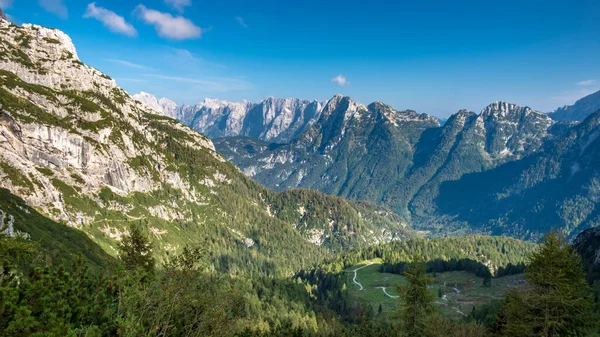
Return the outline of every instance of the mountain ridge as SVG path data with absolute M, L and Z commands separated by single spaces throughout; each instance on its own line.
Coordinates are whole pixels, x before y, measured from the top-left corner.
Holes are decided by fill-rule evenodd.
M 554 111 L 549 113 L 552 118 L 558 121 L 582 121 L 586 118 L 591 114 L 600 109 L 600 91 L 597 91 L 578 100 L 572 105 L 567 105 L 559 108 Z
M 311 128 L 287 144 L 270 145 L 247 138 L 224 138 L 215 140 L 216 149 L 235 163 L 248 175 L 278 190 L 300 187 L 317 189 L 326 193 L 339 195 L 353 199 L 363 199 L 389 206 L 407 219 L 426 216 L 434 211 L 433 197 L 437 194 L 437 188 L 443 181 L 458 179 L 465 173 L 479 172 L 522 157 L 537 150 L 545 138 L 553 136 L 548 131 L 554 123 L 546 114 L 505 102 L 495 102 L 489 105 L 478 114 L 464 110 L 452 115 L 442 127 L 434 117 L 409 110 L 398 111 L 380 102 L 373 103 L 366 107 L 355 102 L 349 97 L 335 96 L 326 105 L 320 118 Z
M 141 225 L 148 231 L 159 257 L 178 252 L 188 245 L 202 245 L 208 262 L 204 269 L 239 274 L 259 270 L 268 274 L 286 274 L 315 262 L 327 254 L 373 243 L 407 238 L 413 235 L 404 220 L 383 207 L 354 202 L 312 191 L 292 191 L 276 193 L 247 178 L 234 166 L 217 153 L 210 139 L 175 120 L 158 114 L 132 98 L 108 76 L 80 62 L 70 38 L 60 31 L 33 25 L 17 26 L 0 19 L 0 149 L 0 187 L 21 198 L 46 217 L 83 232 L 112 256 L 116 253 L 116 248 L 131 224 Z M 15 222 L 17 230 L 27 230 L 26 224 Z

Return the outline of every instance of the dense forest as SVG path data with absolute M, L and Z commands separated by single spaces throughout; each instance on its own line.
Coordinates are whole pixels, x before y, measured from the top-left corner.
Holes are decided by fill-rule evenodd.
M 598 283 L 594 284 L 596 294 L 587 282 L 580 257 L 562 237 L 554 233 L 549 234 L 539 247 L 503 238 L 470 237 L 432 240 L 412 240 L 373 247 L 345 254 L 349 260 L 379 255 L 400 264 L 401 256 L 409 256 L 401 272 L 408 282 L 398 288 L 402 303 L 397 314 L 390 318 L 370 312 L 358 303 L 348 303 L 346 282 L 337 269 L 343 258 L 323 262 L 321 267 L 308 271 L 302 271 L 292 278 L 278 278 L 258 273 L 237 277 L 223 273 L 202 271 L 202 247 L 187 247 L 179 254 L 159 263 L 153 255 L 153 247 L 146 229 L 133 224 L 119 247 L 119 259 L 95 259 L 101 266 L 91 264 L 89 256 L 71 257 L 61 260 L 40 249 L 39 245 L 4 225 L 0 239 L 0 331 L 7 336 L 277 336 L 547 336 L 585 335 L 597 329 L 598 301 Z M 522 261 L 530 262 L 524 274 L 529 285 L 523 292 L 511 291 L 504 300 L 478 308 L 462 320 L 450 319 L 438 312 L 427 289 L 430 279 L 431 261 L 446 261 L 447 266 L 460 256 L 458 244 L 462 239 L 464 250 L 475 249 L 483 255 L 487 254 L 494 266 L 504 266 Z M 484 265 L 472 259 L 477 266 Z

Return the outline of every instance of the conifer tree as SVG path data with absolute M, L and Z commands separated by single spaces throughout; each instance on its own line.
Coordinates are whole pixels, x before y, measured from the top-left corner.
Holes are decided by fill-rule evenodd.
M 540 247 L 531 257 L 531 262 L 525 274 L 526 279 L 531 288 L 523 293 L 512 292 L 508 294 L 503 308 L 501 330 L 505 336 L 542 336 L 546 337 L 561 336 L 583 336 L 597 325 L 593 317 L 593 299 L 589 286 L 586 281 L 580 257 L 567 242 L 563 236 L 553 231 L 544 238 Z
M 434 280 L 426 274 L 426 266 L 422 261 L 418 260 L 407 268 L 404 275 L 408 284 L 399 286 L 398 289 L 403 302 L 400 308 L 399 314 L 402 334 L 407 337 L 418 337 L 427 336 L 427 324 L 428 320 L 435 311 L 433 303 L 433 297 L 426 287 Z
M 582 336 L 595 325 L 592 319 L 593 298 L 583 270 L 581 258 L 567 242 L 564 236 L 553 231 L 545 237 L 539 250 L 532 254 L 531 263 L 525 274 L 526 279 L 535 288 L 527 300 L 529 306 L 533 308 L 531 325 L 535 333 L 542 336 Z
M 126 269 L 133 270 L 141 270 L 150 273 L 154 273 L 155 261 L 152 252 L 152 245 L 147 236 L 143 232 L 139 225 L 134 225 L 132 224 L 129 229 L 129 234 L 124 237 L 119 246 L 120 249 L 119 256 Z

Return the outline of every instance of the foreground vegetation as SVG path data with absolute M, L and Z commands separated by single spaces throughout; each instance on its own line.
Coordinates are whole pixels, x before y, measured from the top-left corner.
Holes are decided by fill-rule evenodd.
M 531 263 L 525 273 L 527 286 L 517 290 L 510 290 L 505 300 L 497 300 L 473 310 L 466 318 L 452 319 L 435 305 L 434 274 L 426 271 L 432 266 L 415 257 L 402 271 L 403 283 L 396 289 L 389 289 L 390 295 L 399 296 L 399 304 L 394 312 L 383 312 L 349 296 L 348 283 L 345 273 L 327 273 L 322 269 L 301 273 L 294 278 L 275 278 L 257 274 L 240 277 L 202 271 L 201 248 L 186 247 L 182 253 L 158 264 L 154 257 L 152 245 L 142 227 L 132 226 L 119 247 L 119 261 L 107 262 L 104 273 L 90 266 L 83 257 L 70 264 L 56 263 L 33 242 L 3 226 L 0 239 L 0 332 L 8 336 L 303 336 L 584 336 L 598 328 L 595 324 L 598 310 L 591 287 L 586 282 L 580 258 L 560 236 L 551 233 L 531 256 Z

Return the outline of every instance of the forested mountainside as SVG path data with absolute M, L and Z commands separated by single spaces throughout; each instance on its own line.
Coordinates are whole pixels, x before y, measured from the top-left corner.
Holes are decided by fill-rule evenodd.
M 206 99 L 197 105 L 178 105 L 174 102 L 166 98 L 158 99 L 152 95 L 145 92 L 141 92 L 131 96 L 162 115 L 174 118 L 203 134 L 213 139 L 221 137 L 246 136 L 262 140 L 274 142 L 287 142 L 299 135 L 314 123 L 320 116 L 324 103 L 316 101 L 308 101 L 295 98 L 279 99 L 270 97 L 258 103 L 244 102 L 231 102 L 212 99 Z
M 461 180 L 443 183 L 436 204 L 441 213 L 451 217 L 454 223 L 462 222 L 469 226 L 482 228 L 493 233 L 504 233 L 525 238 L 539 238 L 540 234 L 552 228 L 562 228 L 571 235 L 575 234 L 586 228 L 597 226 L 600 220 L 599 206 L 600 140 L 600 110 L 559 136 L 547 141 L 540 150 L 520 160 L 514 161 L 482 173 L 466 175 Z
M 243 273 L 253 269 L 274 273 L 289 273 L 297 267 L 308 265 L 327 253 L 411 235 L 404 220 L 383 208 L 308 191 L 273 192 L 248 178 L 216 152 L 209 139 L 174 120 L 157 114 L 133 99 L 108 76 L 81 62 L 69 37 L 59 31 L 33 25 L 17 26 L 1 19 L 0 52 L 0 185 L 52 219 L 83 231 L 113 256 L 130 223 L 140 223 L 151 233 L 158 252 L 162 254 L 180 252 L 188 244 L 203 244 L 212 263 L 206 267 L 233 273 Z M 26 224 L 16 220 L 13 227 L 27 233 Z M 18 218 L 13 209 L 8 215 Z
M 278 190 L 297 187 L 310 188 L 354 199 L 360 199 L 386 205 L 413 222 L 427 221 L 432 214 L 437 214 L 435 199 L 441 182 L 460 179 L 464 174 L 484 171 L 506 162 L 516 160 L 536 151 L 547 137 L 552 136 L 552 121 L 547 115 L 528 108 L 502 102 L 493 103 L 478 114 L 464 110 L 454 114 L 441 128 L 436 118 L 409 111 L 396 111 L 389 106 L 379 103 L 363 106 L 347 97 L 338 96 L 327 103 L 319 120 L 308 130 L 288 144 L 271 144 L 249 138 L 234 137 L 214 140 L 217 150 L 235 163 L 248 175 Z
M 576 250 L 582 257 L 584 268 L 587 274 L 588 280 L 591 283 L 600 281 L 600 227 L 595 227 L 586 230 L 579 234 L 574 241 L 574 247 Z

